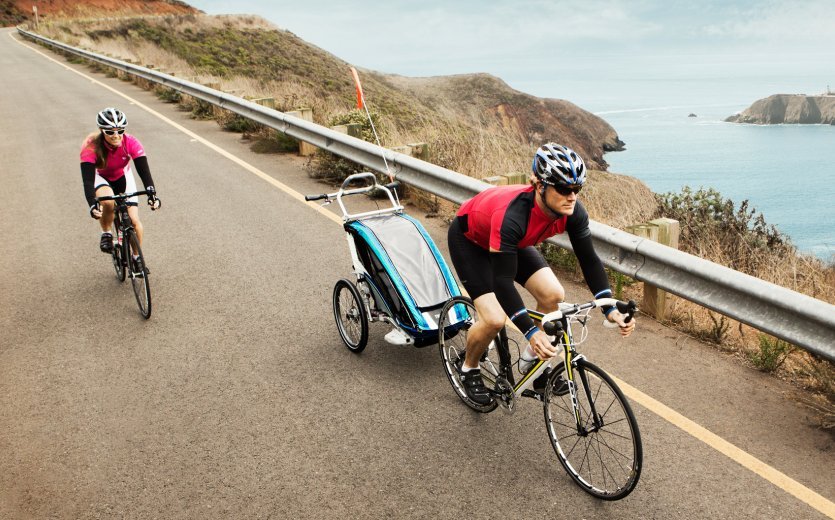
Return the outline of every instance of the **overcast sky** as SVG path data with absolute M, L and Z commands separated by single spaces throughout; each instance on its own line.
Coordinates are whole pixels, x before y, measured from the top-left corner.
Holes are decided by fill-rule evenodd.
M 823 77 L 835 85 L 835 0 L 688 0 L 555 0 L 458 0 L 390 1 L 372 8 L 365 2 L 327 0 L 285 1 L 247 0 L 187 0 L 192 5 L 210 14 L 256 14 L 355 65 L 388 73 L 422 76 L 488 71 L 523 91 L 546 97 L 556 77 L 576 82 L 580 77 L 662 79 L 699 75 L 720 79 L 731 71 L 754 78 L 766 74 L 787 77 L 813 76 L 817 85 Z

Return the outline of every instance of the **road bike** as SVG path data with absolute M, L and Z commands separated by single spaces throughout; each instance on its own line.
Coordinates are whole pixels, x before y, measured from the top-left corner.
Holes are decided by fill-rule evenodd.
M 130 278 L 137 304 L 143 318 L 148 319 L 151 314 L 151 293 L 148 278 L 148 273 L 135 229 L 128 213 L 128 199 L 135 196 L 147 195 L 147 191 L 138 191 L 133 193 L 96 197 L 97 202 L 101 202 L 111 200 L 115 202 L 115 213 L 112 227 L 113 247 L 111 253 L 113 266 L 118 280 L 123 283 L 126 278 Z
M 532 319 L 541 322 L 543 330 L 563 354 L 548 360 L 538 360 L 524 376 L 518 372 L 519 345 L 526 343 L 521 333 L 506 326 L 489 345 L 480 362 L 482 377 L 493 398 L 491 403 L 483 405 L 468 399 L 458 372 L 464 358 L 468 331 L 478 319 L 478 314 L 470 298 L 459 296 L 450 300 L 442 309 L 439 327 L 439 346 L 445 372 L 456 393 L 463 402 L 475 411 L 488 413 L 500 406 L 507 412 L 513 412 L 521 397 L 534 398 L 543 404 L 546 427 L 552 446 L 562 466 L 573 480 L 586 492 L 603 500 L 618 500 L 627 496 L 637 486 L 642 466 L 642 445 L 638 425 L 630 405 L 617 385 L 607 373 L 576 352 L 576 347 L 587 340 L 589 313 L 600 306 L 615 305 L 630 321 L 636 309 L 635 302 L 604 298 L 581 304 L 560 304 L 559 310 L 545 314 L 532 310 L 527 310 Z M 544 373 L 547 381 L 543 391 L 534 391 L 534 383 Z M 469 316 L 464 327 L 457 321 L 462 314 Z M 581 328 L 577 342 L 572 330 L 572 326 Z M 517 341 L 508 336 L 509 330 L 523 339 Z M 511 344 L 515 344 L 515 360 L 511 355 Z

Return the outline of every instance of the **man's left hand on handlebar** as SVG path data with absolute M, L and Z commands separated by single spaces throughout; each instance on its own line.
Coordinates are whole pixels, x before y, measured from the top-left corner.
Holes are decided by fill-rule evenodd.
M 618 325 L 620 334 L 624 337 L 628 336 L 635 330 L 635 320 L 634 318 L 627 323 L 625 320 L 627 316 L 621 313 L 617 310 L 612 310 L 607 316 L 607 320 Z

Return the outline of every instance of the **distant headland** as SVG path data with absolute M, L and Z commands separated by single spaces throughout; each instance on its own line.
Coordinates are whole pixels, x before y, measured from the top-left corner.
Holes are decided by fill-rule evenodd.
M 835 125 L 835 94 L 828 89 L 825 94 L 816 95 L 794 94 L 781 94 L 773 95 L 755 102 L 747 109 L 724 120 L 728 122 L 746 123 L 757 124 L 830 124 Z

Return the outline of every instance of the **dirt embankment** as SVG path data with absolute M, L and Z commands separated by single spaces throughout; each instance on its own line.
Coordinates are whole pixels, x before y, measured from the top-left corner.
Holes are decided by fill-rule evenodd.
M 34 18 L 33 5 L 37 6 L 39 18 L 92 17 L 102 17 L 136 15 L 196 14 L 202 12 L 179 0 L 86 0 L 82 1 L 64 0 L 39 0 L 35 3 L 31 0 L 3 0 L 0 4 L 0 21 L 5 25 L 10 25 Z

